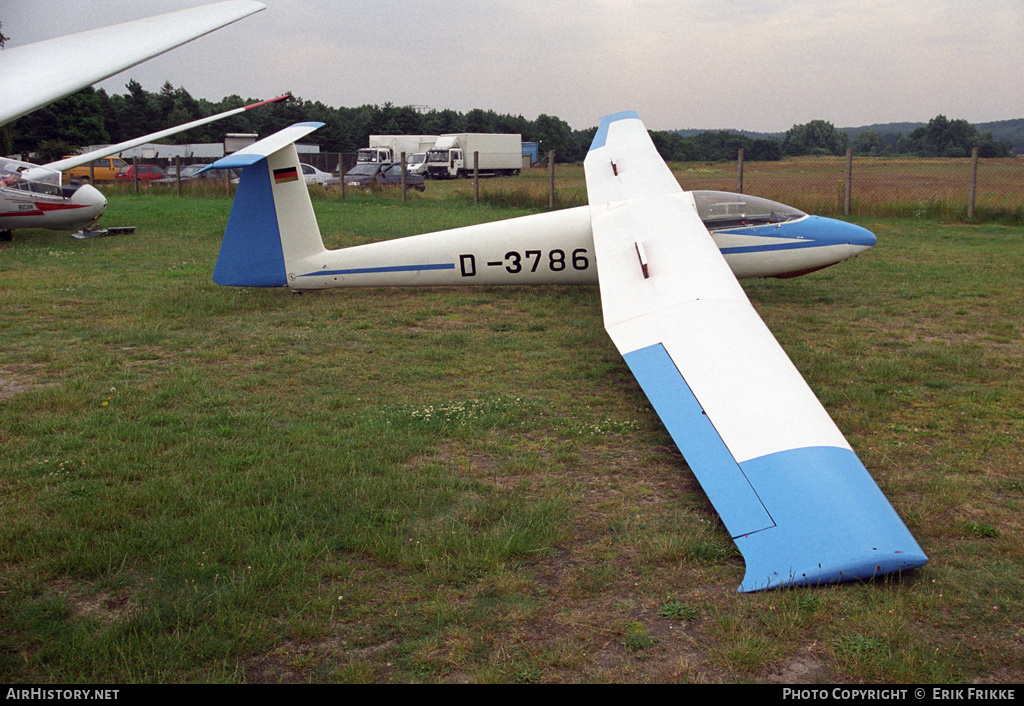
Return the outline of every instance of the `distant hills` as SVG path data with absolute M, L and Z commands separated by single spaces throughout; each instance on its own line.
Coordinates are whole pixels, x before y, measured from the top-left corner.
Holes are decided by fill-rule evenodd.
M 1024 118 L 1017 119 L 973 124 L 980 132 L 990 132 L 996 141 L 1010 143 L 1015 154 L 1024 154 Z M 907 135 L 916 128 L 926 126 L 926 122 L 892 122 L 853 127 L 837 128 L 847 133 L 851 140 L 862 132 L 873 131 L 881 135 Z M 771 139 L 782 140 L 785 136 L 786 132 L 758 132 L 734 129 L 724 129 L 720 132 L 736 133 L 754 139 Z M 684 137 L 692 136 L 704 132 L 719 132 L 719 130 L 684 129 L 673 131 Z

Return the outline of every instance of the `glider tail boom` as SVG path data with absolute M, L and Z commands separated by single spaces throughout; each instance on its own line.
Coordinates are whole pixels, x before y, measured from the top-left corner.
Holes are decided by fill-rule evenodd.
M 242 169 L 242 174 L 224 235 L 213 278 L 217 284 L 225 286 L 283 286 L 287 284 L 288 263 L 323 252 L 324 247 L 294 144 L 296 140 L 321 127 L 323 123 L 298 123 L 215 162 L 206 169 Z

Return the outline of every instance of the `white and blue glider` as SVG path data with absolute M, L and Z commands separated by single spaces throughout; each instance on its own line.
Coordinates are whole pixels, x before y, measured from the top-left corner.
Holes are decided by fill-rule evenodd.
M 590 206 L 336 250 L 325 250 L 292 143 L 320 126 L 319 122 L 294 125 L 211 166 L 244 169 L 214 273 L 215 283 L 238 286 L 288 286 L 295 291 L 351 286 L 582 283 L 599 284 L 606 329 L 717 510 L 747 563 L 741 591 L 866 579 L 923 565 L 926 556 L 745 296 L 736 277 L 793 276 L 847 259 L 873 246 L 876 238 L 864 229 L 834 220 L 810 216 L 780 204 L 735 194 L 683 191 L 657 152 L 637 114 L 623 113 L 603 118 L 585 163 Z

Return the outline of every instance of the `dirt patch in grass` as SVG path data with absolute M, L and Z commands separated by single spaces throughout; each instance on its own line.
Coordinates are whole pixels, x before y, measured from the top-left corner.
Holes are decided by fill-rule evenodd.
M 765 677 L 765 681 L 770 683 L 791 684 L 804 684 L 827 683 L 833 680 L 834 676 L 825 661 L 814 652 L 813 644 L 780 664 Z
M 121 589 L 114 591 L 102 590 L 94 592 L 86 585 L 68 578 L 63 578 L 54 582 L 51 589 L 55 594 L 63 597 L 75 615 L 96 620 L 101 623 L 107 624 L 130 617 L 138 611 L 138 607 L 131 601 L 128 589 Z
M 345 681 L 366 681 L 366 677 L 377 672 L 379 668 L 389 666 L 385 664 L 373 666 L 398 644 L 397 639 L 361 648 L 353 648 L 341 637 L 334 636 L 311 642 L 287 641 L 262 654 L 251 655 L 244 663 L 246 678 L 249 683 L 306 683 L 319 680 L 328 674 Z M 346 672 L 353 672 L 353 679 L 346 679 Z
M 0 399 L 10 399 L 30 391 L 51 384 L 37 371 L 33 370 L 27 366 L 18 366 L 16 367 L 0 367 Z

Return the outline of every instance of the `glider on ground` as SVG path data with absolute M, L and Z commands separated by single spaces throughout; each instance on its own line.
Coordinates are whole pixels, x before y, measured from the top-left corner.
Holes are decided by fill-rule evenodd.
M 261 10 L 266 6 L 250 0 L 227 0 L 220 2 L 25 45 L 4 48 L 0 65 L 0 84 L 4 97 L 0 107 L 0 126 L 67 95 Z M 9 239 L 11 229 L 29 227 L 73 229 L 89 225 L 102 215 L 107 200 L 92 186 L 78 183 L 62 184 L 61 170 L 76 166 L 65 161 L 41 166 L 2 158 L 0 162 L 0 239 Z M 95 153 L 82 163 L 134 146 L 124 142 L 103 154 Z M 138 144 L 169 135 L 174 133 L 166 131 L 143 138 Z M 176 132 L 204 123 L 197 121 L 172 131 Z M 228 116 L 227 112 L 204 122 Z
M 43 165 L 38 165 L 0 157 L 0 238 L 10 239 L 10 232 L 18 228 L 42 228 L 58 230 L 71 230 L 88 227 L 95 223 L 105 211 L 107 200 L 100 191 L 85 181 L 73 180 L 64 183 L 62 172 L 87 164 L 94 160 L 232 116 L 254 108 L 288 99 L 290 93 L 276 98 L 247 105 L 120 143 Z
M 352 286 L 582 283 L 599 284 L 606 329 L 719 514 L 747 564 L 740 591 L 865 579 L 921 566 L 927 557 L 746 297 L 736 277 L 796 276 L 852 257 L 875 244 L 874 234 L 852 224 L 807 215 L 790 207 L 742 195 L 713 192 L 684 192 L 658 153 L 637 113 L 627 112 L 604 117 L 585 161 L 589 206 L 335 250 L 324 248 L 293 143 L 322 124 L 298 123 L 215 163 L 211 168 L 241 168 L 243 172 L 214 271 L 215 283 L 236 286 L 287 286 L 296 291 Z

